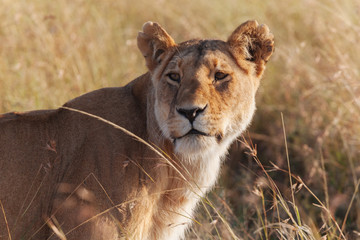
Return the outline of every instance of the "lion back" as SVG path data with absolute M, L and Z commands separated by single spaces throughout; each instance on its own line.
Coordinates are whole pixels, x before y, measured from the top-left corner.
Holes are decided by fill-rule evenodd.
M 49 231 L 46 225 L 51 226 L 56 222 L 66 222 L 62 226 L 64 232 L 69 231 L 75 226 L 79 225 L 100 212 L 110 208 L 134 196 L 133 192 L 139 188 L 139 179 L 144 173 L 139 172 L 138 162 L 146 153 L 145 146 L 121 131 L 102 121 L 83 114 L 66 109 L 61 108 L 54 110 L 45 110 L 22 113 L 9 113 L 0 115 L 0 199 L 5 211 L 7 221 L 6 225 L 4 216 L 0 216 L 0 236 L 7 236 L 7 229 L 3 227 L 8 225 L 12 232 L 12 237 L 16 239 L 36 237 L 34 238 L 45 239 Z M 130 88 L 116 88 L 102 89 L 84 95 L 69 102 L 64 106 L 87 112 L 103 118 L 127 129 L 144 138 L 146 124 L 138 100 L 134 99 Z M 82 236 L 88 226 L 84 224 L 69 236 Z M 125 218 L 116 210 L 112 215 L 121 220 Z M 95 220 L 105 229 L 110 227 L 104 225 L 108 220 L 99 221 Z M 125 209 L 130 206 L 118 205 Z

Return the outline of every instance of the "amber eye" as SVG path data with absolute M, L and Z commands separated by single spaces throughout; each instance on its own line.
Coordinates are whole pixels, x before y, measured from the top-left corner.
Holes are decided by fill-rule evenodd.
M 228 74 L 221 72 L 216 72 L 215 75 L 215 80 L 217 81 L 225 79 L 228 75 Z
M 171 73 L 167 74 L 168 78 L 173 81 L 179 83 L 180 81 L 180 75 L 177 73 Z

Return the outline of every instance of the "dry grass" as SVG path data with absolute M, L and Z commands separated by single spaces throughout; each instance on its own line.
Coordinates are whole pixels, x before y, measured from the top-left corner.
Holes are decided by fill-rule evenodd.
M 237 25 L 248 19 L 255 19 L 268 25 L 276 37 L 276 51 L 269 65 L 258 95 L 258 110 L 249 133 L 257 149 L 249 144 L 239 143 L 234 145 L 218 187 L 209 197 L 214 205 L 198 215 L 201 225 L 195 224 L 188 238 L 213 239 L 231 239 L 231 235 L 218 219 L 215 209 L 225 218 L 235 233 L 245 239 L 319 239 L 325 236 L 329 239 L 341 239 L 343 233 L 347 239 L 359 239 L 360 214 L 358 186 L 360 175 L 360 60 L 360 2 L 351 0 L 297 0 L 290 3 L 286 1 L 237 1 L 233 0 L 197 1 L 184 0 L 180 3 L 161 0 L 153 1 L 96 1 L 92 0 L 58 1 L 22 1 L 3 0 L 0 15 L 0 112 L 59 107 L 68 100 L 86 92 L 102 87 L 123 85 L 145 71 L 144 62 L 135 42 L 137 32 L 145 21 L 151 20 L 160 22 L 178 42 L 196 37 L 220 38 L 224 40 Z M 293 175 L 292 182 L 297 188 L 292 195 L 290 185 L 286 150 Z M 288 147 L 285 148 L 282 122 L 279 113 L 283 113 Z

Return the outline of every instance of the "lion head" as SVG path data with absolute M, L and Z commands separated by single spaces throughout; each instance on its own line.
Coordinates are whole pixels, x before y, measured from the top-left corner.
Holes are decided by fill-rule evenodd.
M 273 52 L 273 36 L 265 25 L 260 25 L 255 21 L 248 21 L 239 26 L 230 36 L 227 41 L 215 40 L 191 40 L 178 44 L 156 23 L 148 22 L 144 24 L 143 31 L 138 34 L 138 46 L 145 58 L 150 72 L 155 92 L 155 112 L 156 120 L 163 136 L 174 143 L 174 150 L 177 155 L 190 158 L 215 152 L 225 153 L 228 146 L 249 124 L 255 110 L 255 95 L 266 63 Z

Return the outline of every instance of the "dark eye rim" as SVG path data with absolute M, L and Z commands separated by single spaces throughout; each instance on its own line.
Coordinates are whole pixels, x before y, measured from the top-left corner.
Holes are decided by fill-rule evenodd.
M 225 79 L 230 75 L 226 73 L 221 71 L 217 71 L 214 75 L 215 82 L 216 81 L 220 81 Z M 220 76 L 217 75 L 220 74 Z
M 179 73 L 173 72 L 171 72 L 165 75 L 171 80 L 175 82 L 179 83 L 181 78 Z

